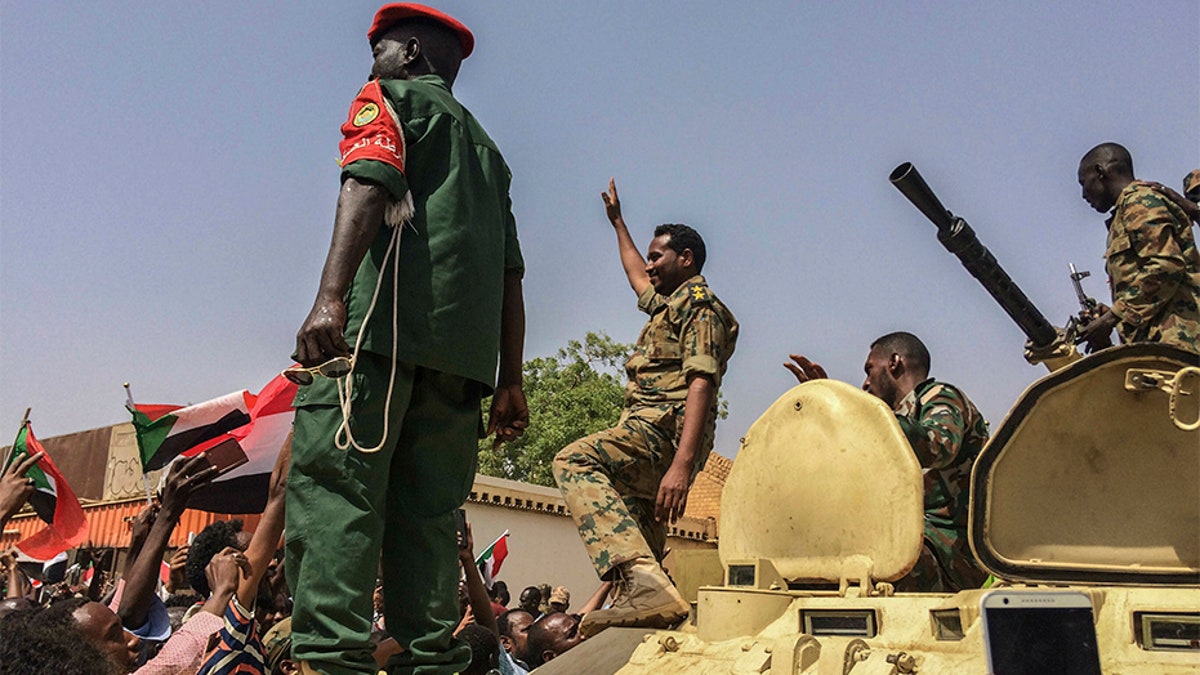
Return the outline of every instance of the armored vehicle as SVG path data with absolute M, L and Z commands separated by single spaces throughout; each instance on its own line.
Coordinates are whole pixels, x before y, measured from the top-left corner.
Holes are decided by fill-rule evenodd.
M 724 491 L 719 552 L 725 572 L 724 585 L 700 588 L 692 626 L 646 634 L 619 673 L 743 673 L 802 674 L 987 673 L 980 610 L 983 589 L 947 594 L 894 592 L 890 584 L 915 565 L 922 539 L 922 473 L 891 411 L 875 398 L 840 382 L 818 381 L 797 386 L 776 401 L 748 431 Z M 1005 588 L 1028 593 L 1048 588 L 1082 590 L 1092 601 L 1102 673 L 1156 674 L 1200 672 L 1200 436 L 1195 427 L 1200 377 L 1193 355 L 1160 345 L 1131 345 L 1105 350 L 1046 376 L 1029 387 L 994 433 L 972 472 L 971 548 L 979 561 Z M 1159 388 L 1170 380 L 1174 395 Z
M 724 583 L 699 588 L 690 622 L 672 631 L 609 629 L 544 667 L 556 673 L 755 673 L 821 675 L 968 674 L 988 672 L 980 603 L 991 588 L 947 593 L 899 593 L 891 586 L 915 565 L 923 542 L 923 486 L 921 469 L 893 414 L 880 400 L 842 382 L 812 381 L 789 390 L 747 432 L 723 491 L 719 551 Z M 969 539 L 975 558 L 994 578 L 991 587 L 1032 596 L 1048 589 L 1078 591 L 1090 599 L 1095 647 L 1103 674 L 1200 673 L 1200 366 L 1196 355 L 1158 344 L 1116 346 L 1081 359 L 1069 331 L 1053 328 L 1012 283 L 964 222 L 943 209 L 909 164 L 892 175 L 904 193 L 939 225 L 939 237 L 1027 333 L 1026 358 L 1052 370 L 1028 387 L 993 433 L 973 468 Z

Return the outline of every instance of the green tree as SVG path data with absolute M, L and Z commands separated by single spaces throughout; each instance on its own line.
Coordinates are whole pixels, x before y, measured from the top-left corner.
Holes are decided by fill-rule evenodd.
M 588 332 L 583 341 L 572 340 L 554 356 L 532 359 L 524 363 L 524 390 L 530 412 L 530 426 L 518 441 L 493 448 L 492 439 L 481 440 L 479 446 L 479 473 L 551 487 L 556 486 L 552 474 L 552 460 L 559 450 L 580 438 L 615 425 L 622 412 L 626 378 L 623 367 L 635 345 L 616 342 L 605 333 Z M 718 418 L 727 417 L 727 402 L 718 394 Z M 485 417 L 491 401 L 484 400 L 483 407 Z
M 552 464 L 554 454 L 573 441 L 616 424 L 623 408 L 624 375 L 623 366 L 634 345 L 616 342 L 603 333 L 588 332 L 583 342 L 572 340 L 554 356 L 532 359 L 524 363 L 524 390 L 530 411 L 530 424 L 522 438 L 493 449 L 491 439 L 480 440 L 479 473 L 553 487 Z M 485 401 L 483 407 L 485 415 L 490 401 Z

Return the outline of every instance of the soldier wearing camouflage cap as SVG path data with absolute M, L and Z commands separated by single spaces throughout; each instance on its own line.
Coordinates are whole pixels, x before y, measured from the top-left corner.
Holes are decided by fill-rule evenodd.
M 1078 175 L 1083 197 L 1096 211 L 1113 214 L 1106 220 L 1108 234 L 1105 258 L 1113 298 L 1112 307 L 1101 307 L 1079 334 L 1090 350 L 1108 346 L 1112 329 L 1116 328 L 1122 342 L 1161 342 L 1200 354 L 1200 258 L 1188 215 L 1178 203 L 1152 184 L 1135 179 L 1130 152 L 1116 143 L 1104 143 L 1090 150 L 1080 161 Z
M 1183 180 L 1183 196 L 1186 202 L 1181 205 L 1186 211 L 1193 222 L 1200 224 L 1200 169 L 1195 169 L 1187 174 Z
M 1183 185 L 1184 195 L 1193 202 L 1200 202 L 1200 169 L 1195 169 L 1187 174 L 1184 178 Z
M 638 307 L 650 316 L 625 367 L 630 379 L 625 391 L 625 409 L 617 426 L 580 439 L 556 454 L 553 471 L 599 577 L 613 581 L 617 592 L 610 608 L 589 612 L 578 626 L 581 634 L 588 637 L 610 626 L 665 627 L 687 616 L 690 608 L 659 565 L 665 551 L 666 525 L 683 515 L 688 489 L 712 450 L 717 410 L 717 391 L 736 342 L 738 325 L 729 309 L 714 295 L 700 274 L 706 255 L 703 239 L 687 225 L 658 226 L 644 261 L 624 224 L 614 181 L 610 181 L 609 191 L 603 195 L 608 216 L 617 234 L 619 253 L 629 282 L 638 297 Z

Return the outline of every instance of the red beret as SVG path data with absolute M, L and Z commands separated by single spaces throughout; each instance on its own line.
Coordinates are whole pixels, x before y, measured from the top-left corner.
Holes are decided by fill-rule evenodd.
M 474 45 L 474 36 L 468 28 L 456 19 L 436 9 L 416 3 L 390 3 L 380 8 L 376 14 L 372 25 L 367 35 L 368 40 L 372 43 L 394 24 L 402 20 L 412 18 L 423 18 L 435 21 L 454 31 L 458 36 L 462 49 L 464 59 L 472 53 Z

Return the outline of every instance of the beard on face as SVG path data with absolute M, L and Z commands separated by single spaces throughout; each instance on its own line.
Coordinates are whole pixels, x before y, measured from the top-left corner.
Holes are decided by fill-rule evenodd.
M 380 53 L 374 60 L 370 75 L 370 79 L 400 79 L 404 74 L 403 49 L 397 44 L 391 46 Z

